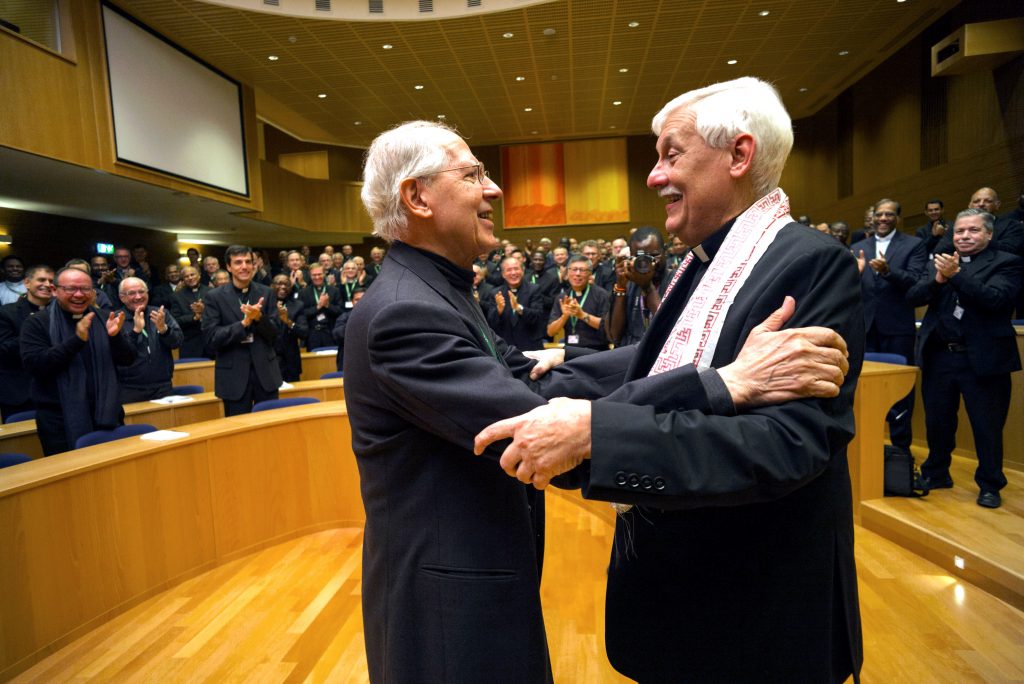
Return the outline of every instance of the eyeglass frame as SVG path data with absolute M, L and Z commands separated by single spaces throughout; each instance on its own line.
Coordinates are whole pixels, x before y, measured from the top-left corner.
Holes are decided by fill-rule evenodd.
M 474 164 L 451 168 L 444 169 L 421 176 L 423 178 L 451 171 L 458 171 L 475 167 L 477 170 L 477 181 L 480 185 L 484 185 L 484 179 L 490 179 L 490 175 L 485 166 L 481 161 Z
M 67 286 L 55 285 L 54 288 L 59 289 L 66 294 L 71 295 L 75 294 L 76 292 L 87 295 L 95 292 L 95 288 L 91 286 Z

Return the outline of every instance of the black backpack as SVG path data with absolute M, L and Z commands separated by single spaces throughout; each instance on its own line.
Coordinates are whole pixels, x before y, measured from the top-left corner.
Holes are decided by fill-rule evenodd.
M 884 445 L 884 496 L 922 497 L 928 494 L 927 490 L 915 488 L 915 477 L 917 470 L 912 454 L 901 448 L 889 445 Z

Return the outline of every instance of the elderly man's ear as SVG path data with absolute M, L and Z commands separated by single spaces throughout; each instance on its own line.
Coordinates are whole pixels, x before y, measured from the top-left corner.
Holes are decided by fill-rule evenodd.
M 404 204 L 408 213 L 419 218 L 430 218 L 432 215 L 432 210 L 429 205 L 425 195 L 426 187 L 419 179 L 413 178 L 406 178 L 401 182 L 399 190 L 402 203 Z
M 735 138 L 731 147 L 731 158 L 730 173 L 733 178 L 738 178 L 748 173 L 756 151 L 756 142 L 752 135 L 745 133 L 741 133 Z

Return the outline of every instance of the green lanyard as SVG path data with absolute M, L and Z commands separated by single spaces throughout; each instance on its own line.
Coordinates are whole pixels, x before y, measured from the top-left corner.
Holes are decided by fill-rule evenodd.
M 356 286 L 355 282 L 347 283 L 343 283 L 346 291 L 346 300 L 351 301 L 353 292 Z
M 589 294 L 590 288 L 589 283 L 582 297 L 579 300 L 579 304 L 581 311 Z M 574 316 L 570 316 L 571 333 L 575 335 L 577 321 L 578 319 Z M 575 292 L 570 290 L 572 298 L 575 298 Z

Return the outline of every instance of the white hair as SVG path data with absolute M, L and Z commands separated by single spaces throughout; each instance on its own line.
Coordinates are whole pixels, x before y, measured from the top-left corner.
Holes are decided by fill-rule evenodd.
M 793 144 L 792 123 L 777 91 L 771 84 L 752 77 L 744 77 L 730 81 L 715 84 L 680 95 L 665 105 L 652 120 L 652 129 L 655 135 L 660 135 L 667 119 L 680 109 L 687 108 L 695 115 L 695 129 L 707 145 L 719 149 L 725 148 L 738 134 L 745 133 L 752 135 L 756 143 L 756 150 L 750 172 L 755 192 L 761 197 L 777 187 L 784 166 Z
M 374 234 L 389 242 L 402 238 L 409 224 L 401 201 L 400 188 L 402 180 L 430 175 L 444 169 L 450 158 L 450 152 L 446 146 L 460 139 L 453 129 L 443 124 L 429 121 L 411 121 L 399 125 L 379 135 L 367 150 L 364 163 L 364 183 L 361 192 L 361 199 L 374 224 Z

